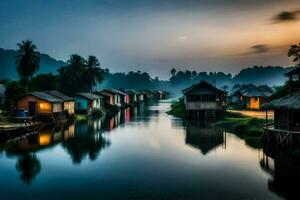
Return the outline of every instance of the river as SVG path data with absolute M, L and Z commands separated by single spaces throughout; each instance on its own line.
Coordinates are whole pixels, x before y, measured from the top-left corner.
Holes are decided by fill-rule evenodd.
M 205 127 L 170 116 L 165 113 L 169 108 L 170 104 L 166 102 L 161 102 L 151 106 L 124 110 L 112 119 L 80 121 L 65 127 L 50 127 L 42 129 L 39 134 L 23 137 L 8 141 L 0 146 L 0 199 L 108 199 L 277 199 L 294 198 L 295 192 L 288 187 L 289 175 L 293 177 L 293 172 L 283 165 L 266 156 L 262 149 L 255 149 L 249 146 L 240 138 L 221 129 L 210 127 Z

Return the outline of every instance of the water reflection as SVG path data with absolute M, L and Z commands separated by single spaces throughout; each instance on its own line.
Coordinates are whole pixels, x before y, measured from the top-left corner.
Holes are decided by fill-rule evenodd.
M 108 147 L 110 143 L 101 133 L 101 123 L 102 125 L 101 119 L 97 120 L 94 120 L 90 119 L 86 121 L 79 121 L 75 122 L 75 132 L 74 137 L 69 138 L 69 139 L 62 142 L 62 145 L 67 152 L 68 152 L 71 157 L 74 164 L 80 164 L 83 159 L 87 156 L 88 156 L 90 160 L 95 160 L 99 155 L 101 150 Z
M 186 143 L 196 148 L 200 149 L 201 153 L 205 155 L 214 149 L 221 145 L 226 144 L 226 133 L 223 132 L 223 130 L 217 128 L 206 126 L 203 125 L 198 122 L 194 122 L 190 121 L 191 122 L 187 122 L 186 133 L 186 140 L 185 138 Z
M 30 185 L 32 181 L 38 174 L 41 170 L 41 165 L 39 160 L 35 154 L 33 153 L 27 153 L 23 155 L 21 155 L 19 156 L 16 164 L 16 168 L 20 175 L 20 179 L 26 184 Z

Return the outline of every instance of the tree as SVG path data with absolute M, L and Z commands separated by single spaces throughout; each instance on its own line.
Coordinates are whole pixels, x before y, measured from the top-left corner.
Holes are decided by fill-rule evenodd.
M 18 74 L 23 81 L 26 87 L 26 94 L 28 91 L 28 82 L 31 78 L 39 69 L 40 54 L 36 49 L 38 48 L 29 40 L 25 40 L 27 41 L 21 41 L 23 42 L 17 44 L 18 48 L 19 48 L 15 57 L 15 61 L 17 66 L 17 70 Z
M 60 85 L 63 92 L 67 94 L 71 95 L 76 92 L 80 92 L 84 91 L 87 87 L 88 83 L 84 81 L 85 66 L 85 62 L 84 58 L 77 54 L 73 54 L 67 62 L 67 65 L 62 67 L 58 70 L 59 72 Z
M 176 74 L 176 69 L 174 68 L 172 68 L 170 72 L 172 76 L 175 76 Z
M 95 56 L 89 56 L 86 63 L 86 68 L 87 74 L 86 72 L 87 78 L 88 83 L 89 81 L 90 88 L 88 89 L 93 90 L 94 86 L 98 84 L 96 83 L 101 83 L 103 81 L 104 77 L 104 72 L 100 67 L 99 68 L 100 64 L 98 60 Z
M 59 90 L 59 76 L 55 75 L 51 74 L 53 73 L 49 73 L 47 74 L 39 74 L 32 78 L 29 83 L 29 87 L 31 91 L 37 91 L 54 90 Z
M 39 160 L 36 156 L 35 154 L 27 153 L 19 157 L 16 165 L 16 169 L 19 171 L 20 175 L 20 179 L 25 183 L 29 185 L 30 185 L 33 179 L 38 175 L 41 170 L 41 165 Z
M 4 105 L 5 103 L 5 109 L 8 111 L 13 111 L 17 108 L 15 108 L 18 97 L 19 98 L 23 95 L 25 94 L 25 90 L 24 86 L 23 86 L 16 81 L 15 81 L 8 83 L 7 87 L 5 91 L 5 100 Z
M 300 42 L 297 46 L 297 44 L 291 46 L 288 52 L 288 57 L 293 57 L 293 62 L 297 62 L 298 65 L 300 65 Z

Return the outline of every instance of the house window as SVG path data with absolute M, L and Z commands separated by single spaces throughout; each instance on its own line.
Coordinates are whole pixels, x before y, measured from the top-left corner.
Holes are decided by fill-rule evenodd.
M 80 108 L 81 106 L 81 102 L 77 102 L 77 107 Z

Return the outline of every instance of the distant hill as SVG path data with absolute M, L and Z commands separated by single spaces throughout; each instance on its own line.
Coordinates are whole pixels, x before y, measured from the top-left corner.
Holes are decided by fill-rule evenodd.
M 18 75 L 16 70 L 15 57 L 18 51 L 14 50 L 5 50 L 1 48 L 0 49 L 0 67 L 1 71 L 0 75 L 0 79 L 18 79 Z M 66 64 L 65 63 L 65 62 L 57 60 L 53 58 L 46 54 L 41 54 L 40 67 L 40 69 L 38 73 L 48 73 L 52 72 L 53 73 L 57 73 L 57 69 Z

